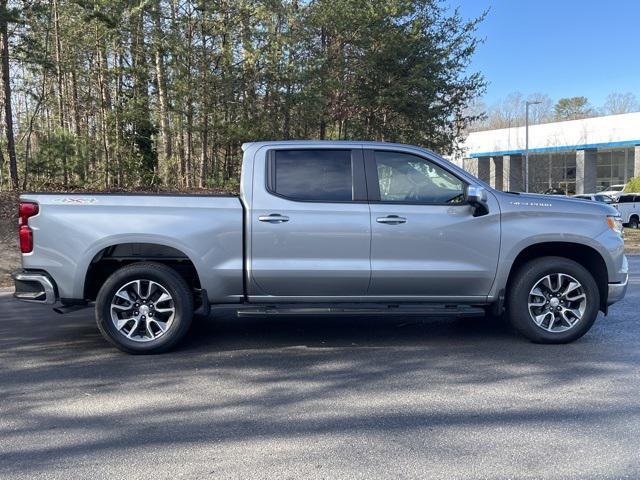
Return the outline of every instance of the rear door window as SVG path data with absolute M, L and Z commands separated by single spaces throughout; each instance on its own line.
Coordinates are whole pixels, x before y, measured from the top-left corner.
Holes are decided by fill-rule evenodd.
M 353 200 L 353 178 L 351 150 L 321 150 L 305 149 L 303 150 L 278 150 L 274 152 L 269 188 L 272 193 L 294 200 L 328 202 Z

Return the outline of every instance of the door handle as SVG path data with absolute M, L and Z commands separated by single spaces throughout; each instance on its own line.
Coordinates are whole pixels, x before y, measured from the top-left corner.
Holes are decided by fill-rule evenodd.
M 259 215 L 258 220 L 262 222 L 275 223 L 283 223 L 289 221 L 289 217 L 278 214 L 271 214 L 269 215 L 264 216 L 260 216 Z
M 397 215 L 389 215 L 385 217 L 378 217 L 376 220 L 378 223 L 389 224 L 393 225 L 406 223 L 406 221 L 407 221 L 405 217 L 401 217 Z

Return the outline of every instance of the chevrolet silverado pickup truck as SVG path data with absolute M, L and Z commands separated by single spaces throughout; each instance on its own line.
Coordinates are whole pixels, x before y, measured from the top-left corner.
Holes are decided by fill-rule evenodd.
M 172 348 L 187 332 L 195 310 L 208 313 L 212 307 L 234 307 L 240 314 L 373 313 L 428 314 L 482 312 L 507 316 L 515 328 L 533 342 L 567 344 L 588 332 L 599 312 L 623 298 L 627 285 L 628 271 L 619 213 L 610 205 L 560 197 L 497 191 L 434 152 L 406 145 L 367 142 L 283 141 L 244 144 L 240 196 L 219 196 L 62 193 L 22 194 L 19 210 L 19 235 L 23 268 L 13 274 L 17 299 L 56 305 L 59 312 L 94 305 L 98 329 L 116 347 L 130 353 L 154 353 Z

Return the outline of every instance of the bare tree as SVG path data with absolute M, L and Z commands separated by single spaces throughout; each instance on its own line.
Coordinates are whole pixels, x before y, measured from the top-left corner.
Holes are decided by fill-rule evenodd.
M 8 28 L 9 13 L 7 9 L 7 0 L 0 1 L 0 46 L 2 69 L 2 78 L 4 98 L 5 128 L 9 161 L 9 169 L 12 188 L 19 189 L 19 183 L 15 145 L 13 120 L 12 101 L 11 85 L 9 61 L 9 51 Z
M 603 114 L 620 114 L 640 111 L 640 103 L 637 98 L 633 93 L 627 92 L 629 93 L 612 93 L 607 96 L 603 109 Z
M 172 146 L 171 133 L 169 123 L 169 103 L 167 91 L 167 83 L 165 65 L 164 35 L 161 16 L 162 12 L 161 0 L 156 0 L 152 13 L 154 23 L 153 34 L 153 38 L 155 54 L 155 67 L 156 73 L 160 126 L 162 142 L 162 148 L 165 162 L 169 162 L 172 156 Z
M 543 93 L 538 92 L 528 95 L 527 101 L 532 102 L 541 102 L 529 108 L 529 120 L 531 124 L 537 124 L 550 122 L 554 120 L 554 103 L 550 96 Z
M 57 0 L 52 0 L 52 5 L 54 28 L 54 38 L 56 62 L 56 72 L 58 88 L 58 116 L 60 130 L 65 130 L 65 117 L 64 113 L 65 101 L 65 95 L 62 60 L 62 48 L 60 35 L 60 30 L 59 9 Z M 69 178 L 67 157 L 65 148 L 62 153 L 63 181 L 65 188 L 68 184 Z
M 519 92 L 512 92 L 502 100 L 493 104 L 489 109 L 486 124 L 487 129 L 493 129 L 506 128 L 518 126 L 523 122 L 524 116 L 524 96 Z

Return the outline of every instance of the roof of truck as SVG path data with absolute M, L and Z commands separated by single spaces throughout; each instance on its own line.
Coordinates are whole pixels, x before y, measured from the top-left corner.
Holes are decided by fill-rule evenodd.
M 263 141 L 247 142 L 242 144 L 242 150 L 245 151 L 250 148 L 257 149 L 264 146 L 273 146 L 277 145 L 292 146 L 357 146 L 365 146 L 378 147 L 383 146 L 388 147 L 393 146 L 416 149 L 436 153 L 428 149 L 422 147 L 406 144 L 372 141 L 335 140 L 273 140 L 271 141 Z

